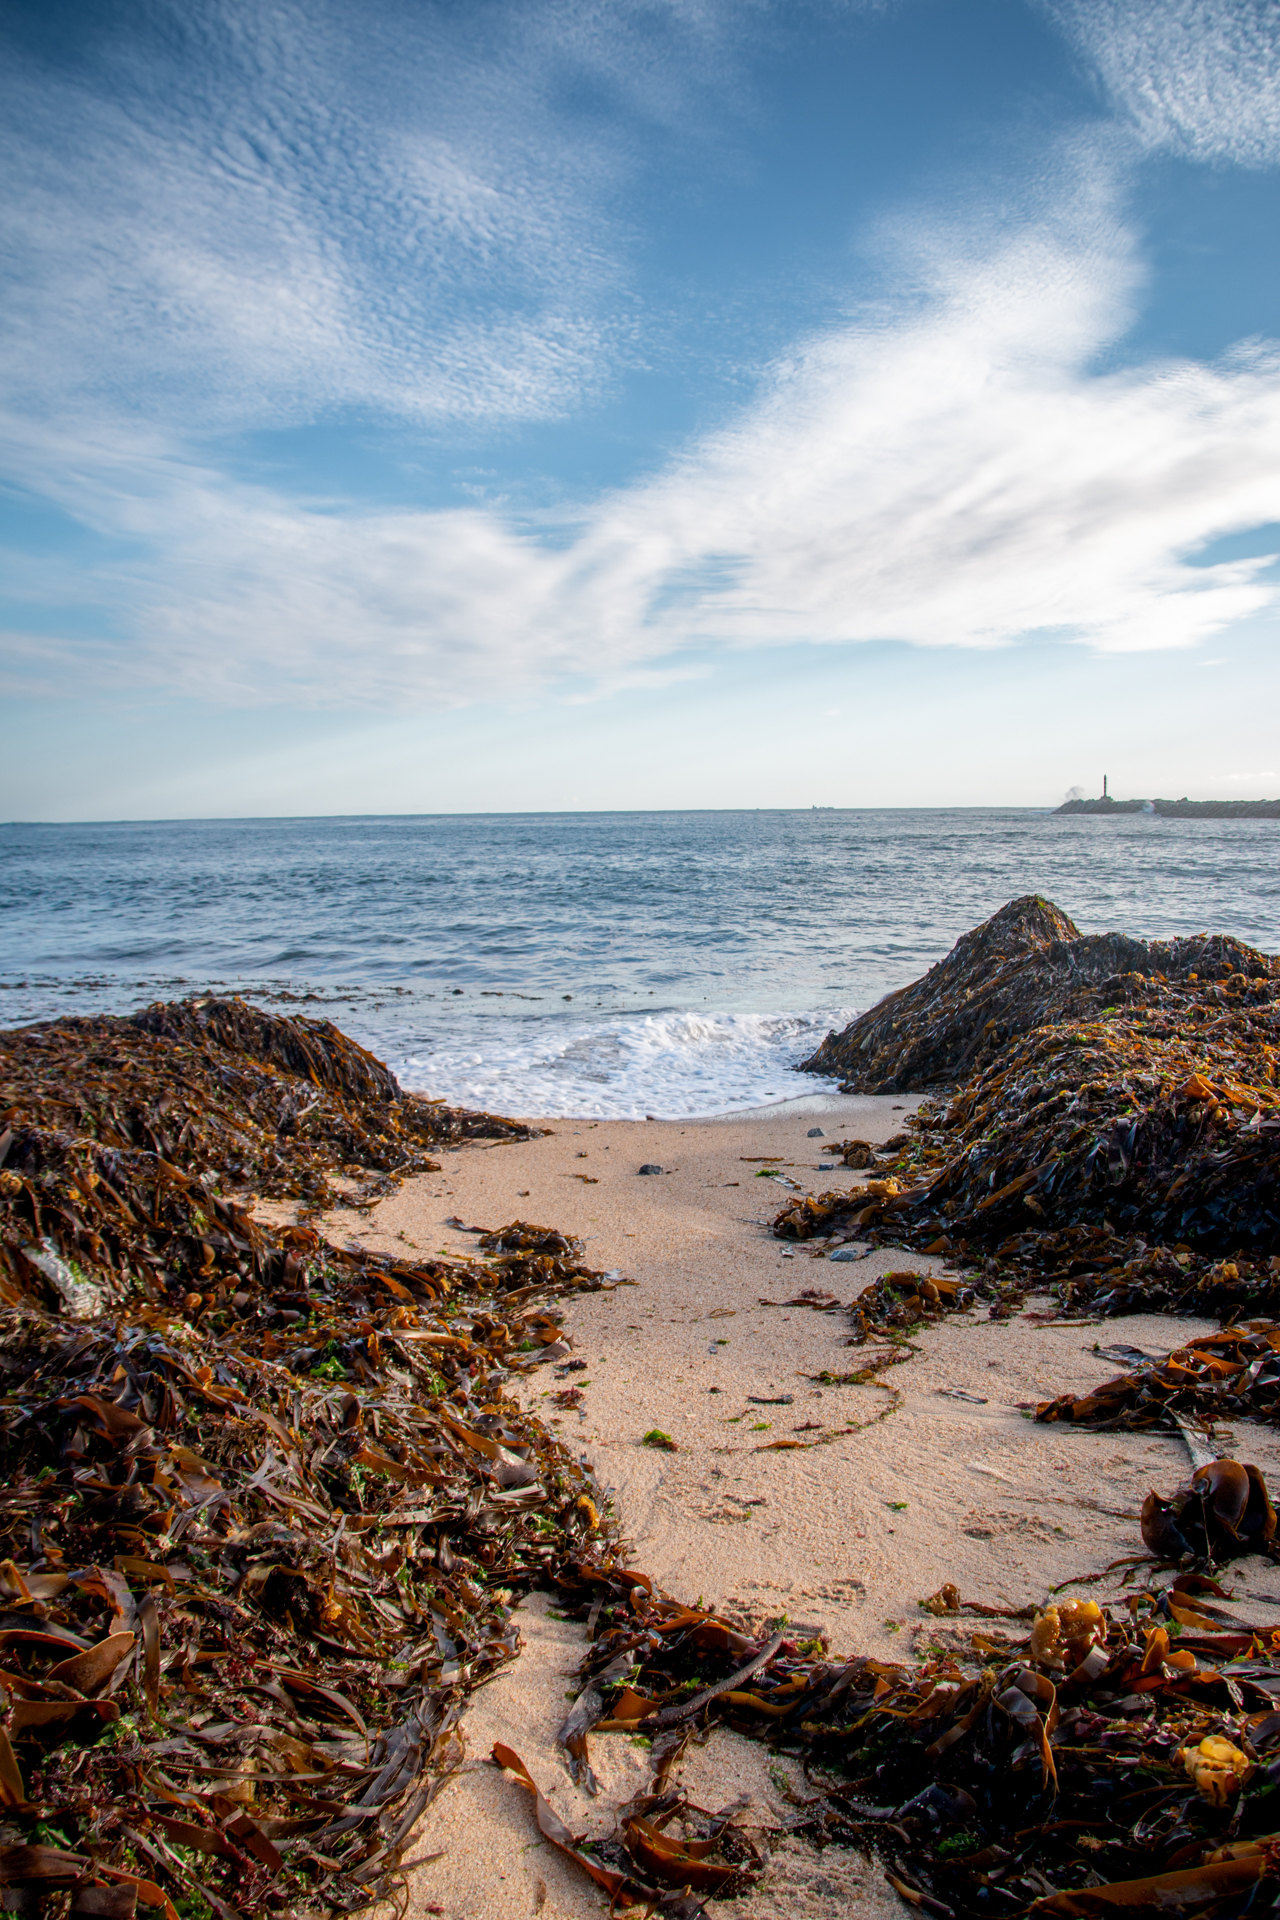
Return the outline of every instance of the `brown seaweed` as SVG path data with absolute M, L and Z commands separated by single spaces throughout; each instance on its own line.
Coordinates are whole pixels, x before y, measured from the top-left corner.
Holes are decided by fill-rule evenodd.
M 1280 1323 L 1254 1322 L 1198 1337 L 1162 1356 L 1104 1348 L 1109 1357 L 1132 1357 L 1138 1364 L 1083 1393 L 1065 1393 L 1036 1407 L 1036 1420 L 1135 1429 L 1172 1426 L 1179 1415 L 1196 1419 L 1209 1428 L 1220 1422 L 1246 1415 L 1273 1421 L 1280 1416 Z
M 647 1913 L 667 1915 L 667 1920 L 696 1920 L 704 1911 L 704 1895 L 729 1896 L 746 1890 L 758 1875 L 762 1861 L 750 1838 L 734 1830 L 732 1814 L 707 1816 L 676 1794 L 665 1791 L 665 1774 L 675 1751 L 669 1745 L 661 1755 L 653 1791 L 636 1797 L 619 1811 L 612 1834 L 586 1847 L 577 1841 L 542 1794 L 517 1753 L 498 1743 L 491 1754 L 495 1763 L 513 1775 L 533 1797 L 539 1832 L 611 1896 L 611 1908 L 642 1902 Z M 680 1836 L 665 1831 L 677 1819 L 696 1830 Z
M 175 1896 L 197 1884 L 228 1911 L 297 1910 L 297 1903 L 350 1908 L 385 1888 L 414 1823 L 461 1752 L 454 1727 L 466 1691 L 517 1650 L 510 1601 L 569 1553 L 579 1557 L 603 1538 L 599 1495 L 585 1470 L 501 1389 L 538 1322 L 528 1303 L 509 1317 L 462 1275 L 454 1308 L 399 1304 L 354 1311 L 342 1297 L 316 1302 L 305 1326 L 212 1335 L 145 1308 L 90 1327 L 66 1327 L 33 1310 L 10 1310 L 2 1333 L 8 1391 L 0 1402 L 4 1613 L 0 1655 L 14 1761 L 27 1787 L 6 1817 L 21 1829 L 56 1823 L 98 1867 L 134 1871 L 141 1857 Z
M 948 1086 L 985 1067 L 1009 1042 L 1041 1026 L 1089 1020 L 1113 1005 L 1169 1011 L 1199 1000 L 1214 984 L 1247 979 L 1253 1005 L 1274 1007 L 1280 997 L 1280 963 L 1228 936 L 1201 936 L 1165 942 L 1146 942 L 1119 934 L 1084 936 L 1058 907 L 1037 895 L 1015 899 L 958 941 L 952 952 L 917 981 L 885 997 L 838 1034 L 830 1034 L 799 1070 L 843 1075 L 845 1092 L 891 1093 Z
M 0 1164 L 19 1173 L 27 1156 L 39 1165 L 61 1140 L 82 1142 L 105 1154 L 145 1154 L 187 1175 L 216 1169 L 224 1189 L 298 1201 L 310 1215 L 341 1206 L 367 1207 L 414 1172 L 438 1170 L 431 1150 L 477 1138 L 529 1138 L 530 1129 L 513 1120 L 457 1109 L 404 1092 L 389 1069 L 327 1021 L 271 1015 L 235 997 L 154 1005 L 134 1015 L 66 1019 L 0 1032 Z
M 522 1222 L 494 1232 L 485 1259 L 401 1259 L 335 1247 L 311 1224 L 268 1228 L 242 1202 L 251 1181 L 314 1212 L 337 1176 L 371 1189 L 424 1165 L 429 1141 L 518 1136 L 515 1124 L 408 1099 L 383 1067 L 324 1023 L 280 1021 L 234 1003 L 201 1003 L 120 1021 L 68 1021 L 0 1036 L 8 1109 L 0 1136 L 0 1271 L 7 1303 L 0 1319 L 0 1877 L 6 1907 L 39 1912 L 50 1897 L 78 1912 L 291 1913 L 353 1910 L 391 1891 L 414 1825 L 462 1754 L 457 1722 L 468 1691 L 517 1652 L 513 1599 L 570 1561 L 587 1566 L 611 1557 L 611 1521 L 589 1472 L 504 1387 L 522 1372 L 568 1353 L 557 1297 L 614 1283 L 584 1266 L 580 1242 Z
M 937 968 L 893 1001 L 893 1015 L 874 1009 L 878 1070 L 887 1075 L 895 1058 L 905 1085 L 927 1056 L 969 1076 L 947 1098 L 930 1101 L 908 1120 L 904 1146 L 874 1177 L 849 1190 L 805 1196 L 780 1210 L 773 1230 L 785 1238 L 850 1237 L 909 1246 L 965 1264 L 987 1292 L 1053 1281 L 1067 1311 L 1266 1309 L 1280 1298 L 1280 964 L 1225 939 L 1176 942 L 1147 952 L 1150 970 L 1090 981 L 1073 941 L 1053 936 L 1038 924 L 1058 911 L 1035 901 L 1012 903 Z M 984 954 L 1017 1003 L 991 1014 L 979 960 Z M 1001 941 L 1015 949 L 1002 973 L 990 949 Z
M 1144 1501 L 1140 1518 L 1144 1544 L 1161 1559 L 1209 1564 L 1269 1550 L 1276 1532 L 1276 1517 L 1262 1473 L 1256 1466 L 1221 1457 L 1198 1467 L 1189 1482 L 1166 1501 L 1153 1490 Z
M 801 1760 L 812 1788 L 785 1823 L 790 1831 L 875 1851 L 902 1897 L 944 1920 L 1026 1911 L 1088 1916 L 1130 1906 L 1228 1914 L 1227 1897 L 1256 1890 L 1269 1910 L 1280 1887 L 1271 1800 L 1280 1766 L 1280 1658 L 1271 1632 L 1206 1611 L 1193 1575 L 1107 1603 L 1058 1601 L 1033 1614 L 973 1605 L 948 1586 L 921 1607 L 930 1645 L 913 1661 L 831 1660 L 823 1641 L 753 1631 L 740 1620 L 673 1601 L 638 1573 L 597 1568 L 565 1576 L 566 1595 L 588 1619 L 594 1638 L 582 1673 L 597 1717 L 594 1733 L 642 1731 L 677 1711 L 686 1726 L 714 1720 Z M 944 1625 L 964 1612 L 1023 1622 L 1023 1636 L 999 1646 L 986 1634 Z M 636 1872 L 635 1855 L 612 1856 Z M 583 1753 L 590 1725 L 577 1728 Z

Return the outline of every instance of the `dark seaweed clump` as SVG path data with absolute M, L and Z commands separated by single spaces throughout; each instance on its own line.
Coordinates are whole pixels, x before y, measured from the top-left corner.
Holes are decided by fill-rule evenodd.
M 9 1133 L 3 1161 L 12 1171 L 30 1159 L 36 1168 L 68 1141 L 88 1142 L 111 1154 L 146 1154 L 181 1172 L 216 1172 L 222 1188 L 299 1201 L 305 1213 L 373 1203 L 411 1173 L 436 1170 L 431 1151 L 475 1138 L 526 1138 L 530 1130 L 514 1120 L 449 1107 L 402 1091 L 390 1069 L 326 1020 L 274 1016 L 235 997 L 156 1004 L 132 1016 L 69 1018 L 0 1033 L 0 1134 Z
M 1150 943 L 1120 934 L 1083 936 L 1064 912 L 1039 896 L 1027 895 L 1008 903 L 987 921 L 962 937 L 948 956 L 917 981 L 890 994 L 840 1032 L 830 1034 L 799 1070 L 843 1076 L 845 1092 L 885 1093 L 951 1087 L 993 1061 L 1011 1041 L 1043 1026 L 1080 1022 L 1119 1008 L 1173 1013 L 1215 1003 L 1215 987 L 1230 982 L 1232 1005 L 1246 990 L 1250 1006 L 1273 1008 L 1280 1002 L 1280 962 L 1226 935 L 1204 936 Z
M 671 1600 L 639 1573 L 598 1569 L 566 1585 L 595 1634 L 578 1700 L 560 1735 L 578 1777 L 589 1778 L 592 1730 L 652 1738 L 653 1783 L 619 1811 L 614 1836 L 584 1853 L 542 1800 L 537 1807 L 543 1833 L 616 1897 L 642 1898 L 682 1884 L 692 1892 L 660 1901 L 661 1911 L 684 1915 L 701 1911 L 699 1895 L 737 1893 L 754 1876 L 762 1836 L 743 1804 L 712 1817 L 684 1801 L 668 1780 L 683 1743 L 714 1721 L 800 1760 L 808 1780 L 785 1824 L 791 1832 L 873 1851 L 906 1902 L 944 1920 L 1035 1912 L 1079 1920 L 1127 1908 L 1229 1916 L 1273 1912 L 1277 1885 L 1274 1798 L 1280 1765 L 1280 1675 L 1274 1634 L 1230 1618 L 1206 1596 L 1226 1597 L 1213 1577 L 1190 1570 L 1135 1590 L 1116 1604 L 1073 1599 L 1020 1610 L 966 1603 L 950 1583 L 920 1604 L 927 1649 L 912 1662 L 832 1658 L 817 1631 L 771 1622 L 754 1631 L 739 1619 Z M 533 1790 L 517 1754 L 502 1747 L 494 1755 Z
M 310 1221 L 323 1206 L 370 1200 L 430 1161 L 432 1144 L 522 1136 L 517 1123 L 405 1097 L 386 1068 L 326 1023 L 272 1018 L 234 1001 L 151 1008 L 133 1020 L 69 1020 L 4 1034 L 0 1174 L 0 1898 L 7 1911 L 224 1916 L 349 1911 L 392 1892 L 416 1821 L 462 1755 L 457 1722 L 468 1691 L 518 1650 L 511 1605 L 530 1586 L 613 1555 L 611 1523 L 588 1471 L 506 1389 L 527 1369 L 568 1356 L 557 1299 L 617 1282 L 585 1267 L 579 1241 L 520 1221 L 494 1231 L 491 1258 L 398 1258 L 335 1246 Z M 299 1223 L 273 1228 L 252 1217 L 246 1191 L 295 1200 Z
M 792 1238 L 858 1234 L 976 1263 L 988 1281 L 1055 1282 L 1066 1305 L 1104 1310 L 1272 1308 L 1280 1297 L 1280 1091 L 1280 968 L 1274 960 L 1221 937 L 1157 944 L 1061 936 L 1065 915 L 1035 899 L 1013 903 L 961 942 L 947 960 L 827 1044 L 848 1051 L 860 1029 L 872 1064 L 862 1084 L 898 1088 L 946 1074 L 960 1081 L 911 1117 L 897 1153 L 863 1188 L 808 1197 L 778 1214 L 774 1231 Z M 1090 979 L 1096 959 L 1141 948 L 1142 970 Z

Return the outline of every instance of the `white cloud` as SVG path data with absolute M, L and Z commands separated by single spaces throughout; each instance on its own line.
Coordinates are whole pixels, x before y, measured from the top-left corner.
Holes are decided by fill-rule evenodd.
M 157 4 L 154 41 L 104 39 L 81 69 L 14 64 L 1 222 L 10 256 L 11 345 L 4 372 L 13 474 L 125 554 L 26 570 L 17 585 L 34 611 L 8 649 L 10 687 L 172 686 L 217 701 L 450 705 L 487 696 L 653 687 L 703 671 L 708 650 L 796 641 L 998 646 L 1045 630 L 1114 650 L 1189 645 L 1274 602 L 1263 559 L 1192 568 L 1184 558 L 1213 537 L 1280 517 L 1280 373 L 1273 350 L 1253 347 L 1212 366 L 1180 363 L 1099 374 L 1096 359 L 1127 327 L 1140 268 L 1097 168 L 1063 148 L 1045 169 L 1057 196 L 997 235 L 901 236 L 896 278 L 910 297 L 801 341 L 735 422 L 690 446 L 657 477 L 584 503 L 557 523 L 480 506 L 433 513 L 298 499 L 219 468 L 208 431 L 379 412 L 398 421 L 523 420 L 562 412 L 607 379 L 632 315 L 617 186 L 637 164 L 628 142 L 641 121 L 687 132 L 709 100 L 734 93 L 734 40 L 768 9 L 731 0 L 548 0 L 533 9 L 482 0 L 460 10 L 213 0 L 194 14 Z M 1172 0 L 1140 11 L 1105 0 L 1052 0 L 1151 139 L 1206 152 L 1263 152 L 1270 123 L 1249 71 L 1267 15 L 1250 1 Z M 615 115 L 564 112 L 568 79 L 618 103 Z M 106 636 L 86 642 L 57 612 L 75 602 Z
M 1094 66 L 1105 89 L 1150 148 L 1169 149 L 1200 160 L 1227 161 L 1255 169 L 1280 164 L 1280 11 L 1273 0 L 1044 0 L 1048 9 Z
M 828 331 L 798 348 L 734 425 L 693 445 L 660 478 L 606 495 L 555 526 L 484 510 L 371 512 L 336 500 L 307 507 L 191 460 L 157 434 L 129 445 L 28 433 L 27 476 L 98 530 L 133 543 L 129 559 L 95 568 L 91 589 L 104 604 L 129 608 L 132 628 L 118 668 L 128 682 L 174 685 L 216 700 L 435 705 L 526 694 L 543 685 L 638 686 L 640 676 L 689 670 L 688 651 L 789 641 L 905 640 L 924 646 L 997 646 L 1046 630 L 1110 651 L 1186 647 L 1276 602 L 1266 558 L 1199 567 L 1185 559 L 1217 535 L 1280 518 L 1280 360 L 1273 350 L 1240 351 L 1213 367 L 1185 362 L 1099 373 L 1093 363 L 1126 324 L 1136 273 L 1131 250 L 1091 181 L 1073 207 L 982 250 L 917 259 L 910 311 Z M 102 678 L 106 648 L 84 649 L 83 673 Z
M 326 0 L 211 0 L 195 9 L 160 0 L 121 25 L 84 19 L 86 41 L 66 63 L 7 49 L 0 240 L 7 262 L 5 385 L 47 413 L 77 405 L 150 421 L 244 428 L 331 417 L 353 408 L 402 420 L 502 422 L 555 416 L 607 381 L 632 332 L 637 301 L 629 282 L 630 229 L 619 202 L 637 167 L 643 127 L 716 123 L 716 99 L 733 90 L 726 1 L 657 0 L 601 9 L 588 0 L 477 0 L 462 9 Z M 596 107 L 565 108 L 565 93 L 594 90 Z
M 1280 361 L 1260 350 L 1211 369 L 1186 363 L 1110 374 L 1091 373 L 1090 362 L 1122 323 L 1131 267 L 1117 236 L 1092 222 L 1073 241 L 1037 229 L 984 258 L 945 263 L 928 308 L 905 324 L 865 332 L 855 327 L 813 342 L 738 429 L 707 446 L 660 490 L 672 526 L 696 524 L 707 549 L 740 558 L 737 584 L 709 597 L 698 622 L 734 638 L 904 639 L 932 645 L 1001 643 L 1038 628 L 1078 633 L 1102 648 L 1183 645 L 1266 603 L 1269 591 L 1253 578 L 1266 562 L 1188 569 L 1180 558 L 1217 532 L 1270 519 L 1280 504 Z

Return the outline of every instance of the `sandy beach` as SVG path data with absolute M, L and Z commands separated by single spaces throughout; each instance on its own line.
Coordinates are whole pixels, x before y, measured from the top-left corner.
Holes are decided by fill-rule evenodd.
M 697 1823 L 731 1820 L 756 1862 L 727 1920 L 828 1920 L 910 1899 L 981 1916 L 979 1847 L 948 1863 L 986 1825 L 1021 1848 L 1020 1889 L 1103 1886 L 1091 1847 L 1055 1866 L 1055 1833 L 1107 1838 L 1132 1763 L 1155 1773 L 1136 1790 L 1203 1799 L 1209 1848 L 1237 1822 L 1221 1773 L 1228 1763 L 1253 1834 L 1269 1831 L 1268 1775 L 1241 1746 L 1272 1710 L 1266 1650 L 1280 1630 L 1280 1558 L 1264 1548 L 1275 1513 L 1235 1465 L 1214 1476 L 1211 1506 L 1170 1549 L 1224 1568 L 1207 1615 L 1150 1583 L 1139 1514 L 1150 1489 L 1175 1499 L 1200 1453 L 1167 1415 L 1214 1416 L 1212 1447 L 1280 1481 L 1272 1338 L 1280 1259 L 1265 1258 L 1280 1103 L 1272 1065 L 1277 963 L 1217 936 L 1136 951 L 1151 972 L 1107 973 L 1136 943 L 1080 936 L 1051 904 L 1029 896 L 972 932 L 927 980 L 843 1035 L 844 1049 L 880 1048 L 879 1086 L 909 1044 L 920 1080 L 958 1090 L 922 1116 L 910 1095 L 842 1097 L 822 1090 L 715 1119 L 517 1122 L 400 1097 L 378 1063 L 338 1033 L 215 999 L 13 1032 L 6 1045 L 19 1105 L 2 1180 L 19 1443 L 6 1507 L 31 1606 L 58 1599 L 83 1653 L 118 1652 L 89 1584 L 47 1565 L 135 1567 L 166 1592 L 115 1597 L 143 1623 L 141 1701 L 181 1775 L 224 1784 L 177 1804 L 221 1819 L 247 1785 L 263 1871 L 301 1833 L 340 1905 L 397 1900 L 404 1865 L 410 1911 L 454 1920 L 583 1919 L 606 1910 L 584 1857 L 556 1851 L 537 1829 L 533 1782 L 574 1838 L 646 1857 L 656 1732 L 684 1689 L 723 1684 L 721 1706 L 681 1699 L 659 1820 L 681 1802 Z M 633 1663 L 662 1713 L 593 1727 L 589 1798 L 556 1740 L 598 1623 L 609 1686 Z M 1108 1647 L 1101 1669 L 1075 1633 L 1028 1656 L 1026 1621 L 1056 1595 L 1104 1603 Z M 111 1749 L 88 1743 L 78 1764 L 137 1821 L 188 1844 L 193 1822 L 159 1810 Z M 920 1774 L 969 1731 L 988 1691 L 1011 1724 L 1004 1749 L 955 1754 L 938 1789 L 958 1834 L 933 1829 Z M 576 1570 L 603 1503 L 608 1547 L 660 1594 L 651 1609 L 618 1580 L 590 1621 Z M 1121 1823 L 1113 1877 L 1182 1872 L 1181 1803 L 1162 1808 L 1163 1841 Z M 1038 1402 L 1085 1394 L 1137 1366 L 1122 1427 L 1035 1423 Z M 932 1245 L 953 1309 L 912 1327 L 901 1312 L 932 1257 L 857 1240 L 859 1226 Z M 474 1256 L 557 1229 L 573 1237 L 553 1276 L 535 1253 L 503 1253 L 505 1305 L 466 1316 L 494 1286 Z M 1152 1361 L 1237 1315 L 1228 1357 L 1204 1357 L 1195 1394 Z M 523 1404 L 453 1416 L 443 1384 L 460 1340 L 479 1403 L 503 1379 Z M 225 1909 L 266 1910 L 256 1866 L 213 1850 Z M 1048 1705 L 1039 1775 L 1023 1779 L 1026 1686 Z M 730 1648 L 771 1664 L 764 1697 L 723 1668 Z M 190 1560 L 143 1561 L 136 1550 L 188 1536 Z M 1232 1880 L 1270 1872 L 1262 1848 L 1230 1860 Z M 969 1249 L 983 1271 L 946 1278 L 947 1249 Z M 830 1238 L 775 1239 L 779 1213 Z M 102 1429 L 66 1443 L 69 1406 Z M 384 1525 L 423 1528 L 418 1544 L 381 1538 Z M 66 1314 L 28 1305 L 47 1281 Z M 1051 1669 L 1075 1697 L 1057 1721 Z M 688 1631 L 687 1603 L 724 1620 Z M 461 1312 L 439 1325 L 442 1277 Z M 121 1273 L 144 1276 L 113 1315 Z M 1245 1629 L 1215 1641 L 1199 1621 Z
M 0 1920 L 1152 1920 L 1280 1920 L 1280 772 L 1272 696 L 1280 692 L 1280 0 L 317 0 L 153 0 L 113 7 L 4 8 L 3 621 L 0 806 Z
M 938 1623 L 918 1603 L 951 1580 L 966 1598 L 1015 1607 L 1044 1601 L 1049 1588 L 1141 1549 L 1136 1513 L 1150 1486 L 1169 1492 L 1189 1470 L 1183 1443 L 1162 1435 L 1091 1432 L 1032 1424 L 1026 1404 L 1115 1375 L 1120 1364 L 1094 1349 L 1119 1342 L 1161 1352 L 1210 1323 L 1157 1316 L 1043 1325 L 1035 1311 L 993 1321 L 984 1306 L 919 1333 L 910 1360 L 886 1372 L 884 1386 L 832 1385 L 818 1378 L 861 1368 L 877 1349 L 850 1350 L 848 1315 L 796 1303 L 804 1292 L 834 1292 L 842 1307 L 878 1274 L 930 1263 L 886 1249 L 841 1262 L 771 1239 L 766 1226 L 790 1192 L 852 1185 L 865 1175 L 819 1169 L 829 1143 L 851 1135 L 881 1143 L 899 1130 L 912 1098 L 817 1096 L 775 1108 L 703 1122 L 548 1121 L 545 1136 L 524 1143 L 469 1146 L 444 1155 L 441 1174 L 412 1180 L 353 1230 L 350 1214 L 330 1217 L 329 1232 L 376 1249 L 463 1252 L 475 1244 L 465 1227 L 490 1227 L 520 1217 L 579 1234 L 592 1266 L 621 1272 L 637 1284 L 568 1301 L 565 1326 L 585 1367 L 558 1381 L 541 1368 L 520 1389 L 611 1490 L 634 1564 L 675 1595 L 726 1609 L 753 1623 L 778 1618 L 828 1635 L 834 1652 L 899 1657 L 952 1636 L 967 1649 L 974 1623 Z M 560 1814 L 577 1833 L 608 1831 L 611 1809 L 644 1784 L 646 1754 L 622 1736 L 596 1735 L 591 1746 L 603 1793 L 593 1801 L 573 1788 L 554 1739 L 585 1643 L 581 1626 L 558 1618 L 552 1597 L 537 1594 L 519 1611 L 525 1645 L 519 1661 L 474 1697 L 464 1721 L 469 1759 L 418 1829 L 412 1911 L 463 1920 L 572 1919 L 605 1911 L 605 1899 L 538 1836 L 527 1794 L 487 1759 L 495 1738 L 515 1747 Z M 752 1896 L 722 1905 L 727 1916 L 828 1916 L 900 1902 L 861 1856 L 786 1840 Z M 786 1812 L 796 1772 L 747 1740 L 719 1729 L 687 1758 L 682 1779 L 700 1805 L 716 1808 L 750 1795 L 766 1827 Z M 1250 1616 L 1280 1622 L 1280 1570 L 1252 1560 L 1246 1571 Z M 1236 1441 L 1269 1475 L 1280 1472 L 1280 1441 L 1255 1428 Z M 582 1388 L 582 1408 L 555 1413 L 550 1395 L 569 1383 Z M 655 1426 L 675 1439 L 674 1453 L 642 1443 Z M 763 1160 L 794 1187 L 759 1172 Z

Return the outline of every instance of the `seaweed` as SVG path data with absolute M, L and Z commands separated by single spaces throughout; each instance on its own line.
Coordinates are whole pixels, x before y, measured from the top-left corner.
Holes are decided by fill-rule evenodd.
M 431 1150 L 476 1138 L 527 1139 L 532 1131 L 515 1120 L 459 1109 L 403 1092 L 388 1068 L 326 1020 L 270 1015 L 235 997 L 155 1004 L 134 1015 L 71 1018 L 0 1032 L 0 1165 L 20 1170 L 26 1157 L 43 1158 L 45 1137 L 82 1142 L 112 1153 L 144 1153 L 184 1173 L 216 1171 L 224 1187 L 300 1202 L 305 1215 L 343 1207 L 367 1208 L 413 1173 L 439 1170 Z
M 612 1519 L 590 1474 L 506 1389 L 523 1372 L 569 1353 L 557 1298 L 617 1282 L 584 1266 L 580 1241 L 523 1222 L 494 1230 L 488 1258 L 408 1260 L 333 1246 L 309 1220 L 340 1178 L 362 1179 L 361 1198 L 425 1165 L 431 1141 L 520 1137 L 516 1123 L 409 1099 L 382 1065 L 323 1022 L 276 1020 L 232 1001 L 150 1009 L 135 1021 L 66 1021 L 0 1035 L 7 1101 L 0 1146 L 0 1878 L 6 1910 L 133 1913 L 137 1907 L 226 1915 L 352 1911 L 392 1892 L 416 1821 L 462 1757 L 458 1718 L 469 1691 L 517 1653 L 513 1600 L 567 1563 L 606 1563 L 614 1553 Z M 272 1228 L 253 1218 L 241 1194 L 250 1182 L 299 1201 L 300 1223 Z
M 1107 1357 L 1128 1358 L 1135 1362 L 1126 1371 L 1082 1393 L 1067 1392 L 1037 1406 L 1035 1417 L 1040 1422 L 1062 1421 L 1100 1428 L 1172 1428 L 1180 1421 L 1195 1420 L 1210 1431 L 1221 1422 L 1245 1415 L 1269 1421 L 1280 1419 L 1280 1323 L 1254 1322 L 1231 1326 L 1192 1340 L 1161 1356 L 1123 1349 L 1104 1349 Z
M 1256 1466 L 1222 1457 L 1199 1465 L 1188 1483 L 1166 1501 L 1152 1489 L 1144 1502 L 1140 1515 L 1143 1542 L 1160 1560 L 1195 1562 L 1206 1567 L 1255 1552 L 1271 1552 L 1276 1530 L 1276 1516 L 1261 1472 Z
M 1044 902 L 1012 902 L 921 981 L 864 1017 L 877 1085 L 901 1086 L 933 1069 L 968 1074 L 947 1096 L 931 1099 L 907 1120 L 903 1146 L 860 1187 L 804 1197 L 779 1211 L 773 1226 L 779 1237 L 808 1240 L 836 1234 L 904 1245 L 971 1264 L 988 1292 L 1054 1281 L 1066 1311 L 1267 1309 L 1280 1301 L 1280 964 L 1220 936 L 1144 947 L 1148 968 L 1090 984 L 1089 954 L 1118 952 L 1122 936 L 1065 939 L 1049 933 L 1064 917 Z
M 1145 942 L 1122 934 L 1082 935 L 1061 908 L 1035 894 L 1011 901 L 985 922 L 962 937 L 949 955 L 917 981 L 890 994 L 836 1035 L 831 1033 L 798 1070 L 843 1076 L 845 1092 L 891 1093 L 948 1086 L 988 1064 L 1007 1043 L 1039 1026 L 1090 1019 L 1105 1006 L 1132 1006 L 1169 1012 L 1201 1001 L 1218 984 L 1246 982 L 1251 1005 L 1274 1008 L 1280 998 L 1280 962 L 1227 935 L 1202 935 L 1165 942 Z
M 1183 1573 L 1109 1603 L 1052 1599 L 1039 1611 L 965 1603 L 950 1584 L 920 1604 L 930 1644 L 921 1656 L 902 1664 L 864 1656 L 837 1662 L 808 1630 L 751 1630 L 738 1618 L 680 1604 L 636 1572 L 594 1567 L 565 1585 L 593 1631 L 579 1701 L 560 1737 L 587 1766 L 589 1734 L 653 1734 L 659 1795 L 671 1763 L 669 1742 L 714 1721 L 801 1760 L 812 1791 L 794 1795 L 785 1828 L 822 1844 L 837 1842 L 873 1851 L 905 1901 L 945 1920 L 1027 1911 L 1083 1917 L 1132 1906 L 1234 1914 L 1233 1895 L 1260 1911 L 1272 1904 L 1278 1882 L 1273 1799 L 1280 1773 L 1280 1639 L 1268 1630 L 1232 1620 L 1200 1596 L 1223 1590 L 1201 1574 Z M 623 1891 L 637 1893 L 638 1864 L 623 1821 L 609 1852 Z M 960 1625 L 964 1614 L 1023 1624 L 1020 1637 Z

